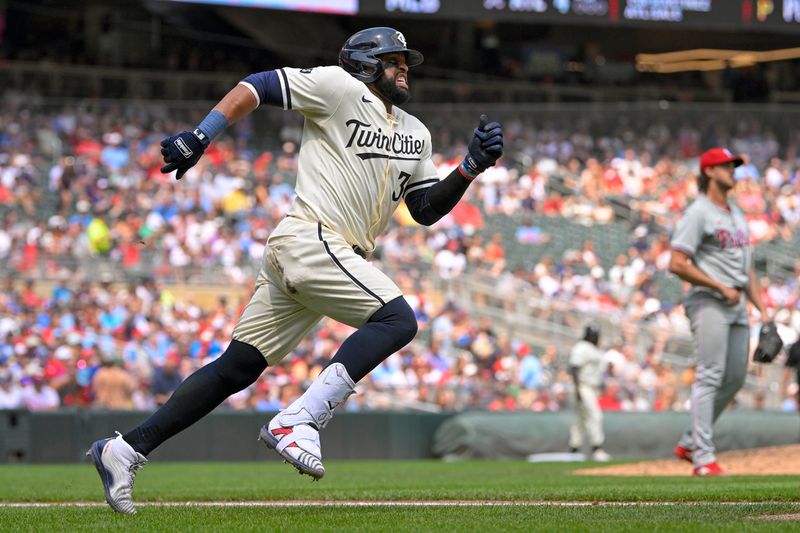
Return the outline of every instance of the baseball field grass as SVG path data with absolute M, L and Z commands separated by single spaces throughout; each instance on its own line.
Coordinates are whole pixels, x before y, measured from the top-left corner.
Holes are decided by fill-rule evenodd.
M 134 516 L 117 515 L 103 503 L 102 486 L 91 464 L 0 466 L 0 531 L 99 531 L 125 528 L 137 531 L 644 531 L 795 531 L 800 525 L 800 476 L 695 478 L 679 477 L 614 477 L 573 475 L 570 471 L 586 464 L 472 461 L 447 463 L 434 461 L 328 461 L 326 478 L 316 483 L 282 463 L 159 463 L 154 461 L 139 473 L 133 495 L 140 511 Z

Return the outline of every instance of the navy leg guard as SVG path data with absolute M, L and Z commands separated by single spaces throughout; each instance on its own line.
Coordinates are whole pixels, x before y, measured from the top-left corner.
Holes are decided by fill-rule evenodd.
M 255 347 L 233 339 L 228 348 L 218 359 L 199 369 L 187 378 L 175 391 L 167 402 L 142 424 L 124 435 L 123 439 L 137 451 L 145 456 L 167 439 L 188 427 L 205 416 L 231 395 L 242 390 L 255 382 L 267 366 L 265 358 Z
M 402 296 L 389 302 L 372 315 L 369 321 L 346 339 L 332 359 L 330 363 L 341 362 L 354 382 L 359 381 L 389 356 L 399 350 L 413 340 L 418 330 L 416 319 L 413 311 Z

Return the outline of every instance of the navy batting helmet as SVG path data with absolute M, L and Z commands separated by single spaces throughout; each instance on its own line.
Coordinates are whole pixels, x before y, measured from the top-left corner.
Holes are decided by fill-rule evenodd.
M 599 326 L 593 323 L 590 323 L 585 326 L 583 339 L 593 344 L 597 345 L 599 342 L 600 330 Z
M 376 27 L 359 31 L 346 40 L 339 54 L 339 65 L 357 79 L 365 83 L 372 83 L 380 77 L 383 71 L 383 63 L 377 56 L 393 52 L 403 52 L 406 56 L 406 62 L 409 67 L 413 67 L 422 63 L 424 59 L 423 55 L 418 51 L 407 48 L 406 40 L 402 33 L 392 28 L 386 27 Z

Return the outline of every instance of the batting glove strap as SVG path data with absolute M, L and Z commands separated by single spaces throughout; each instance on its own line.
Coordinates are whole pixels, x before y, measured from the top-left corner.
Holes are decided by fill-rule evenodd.
M 462 162 L 459 166 L 459 171 L 466 179 L 471 181 L 475 179 L 483 170 L 479 168 L 476 161 L 472 157 L 467 156 Z
M 193 133 L 201 143 L 203 145 L 204 149 L 207 148 L 210 143 L 210 138 L 198 128 L 196 128 L 192 133 Z

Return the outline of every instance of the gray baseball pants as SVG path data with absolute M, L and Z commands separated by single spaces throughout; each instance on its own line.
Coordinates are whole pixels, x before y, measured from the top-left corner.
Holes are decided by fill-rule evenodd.
M 710 294 L 696 293 L 689 296 L 685 303 L 696 345 L 696 374 L 691 396 L 691 422 L 679 441 L 679 445 L 692 450 L 693 465 L 697 467 L 716 461 L 712 426 L 745 382 L 749 349 L 749 329 L 743 295 L 739 305 L 730 305 Z

